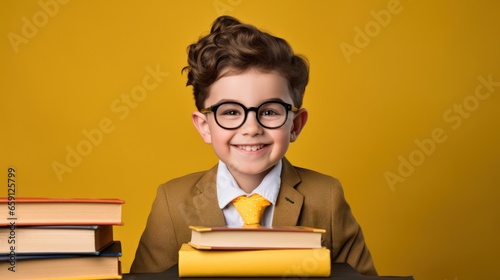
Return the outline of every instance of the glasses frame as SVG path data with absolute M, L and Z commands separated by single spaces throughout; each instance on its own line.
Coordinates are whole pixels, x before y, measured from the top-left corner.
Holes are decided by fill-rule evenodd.
M 250 107 L 248 108 L 239 102 L 231 101 L 222 102 L 200 110 L 200 112 L 205 114 L 212 112 L 214 113 L 214 118 L 216 122 L 220 127 L 224 129 L 231 130 L 237 129 L 244 125 L 247 119 L 248 114 L 249 110 L 255 112 L 256 119 L 260 126 L 269 129 L 276 129 L 281 127 L 285 124 L 288 119 L 288 111 L 296 112 L 300 109 L 288 103 L 286 103 L 280 100 L 273 100 L 271 101 L 267 101 L 263 103 L 256 107 Z M 233 104 L 238 105 L 242 107 L 245 113 L 242 123 L 236 127 L 232 128 L 225 127 L 220 124 L 217 118 L 217 114 L 216 113 L 219 107 L 226 104 Z M 276 103 L 284 106 L 286 113 L 285 118 L 282 124 L 276 127 L 270 127 L 263 124 L 261 122 L 258 115 L 258 112 L 261 107 L 270 103 Z

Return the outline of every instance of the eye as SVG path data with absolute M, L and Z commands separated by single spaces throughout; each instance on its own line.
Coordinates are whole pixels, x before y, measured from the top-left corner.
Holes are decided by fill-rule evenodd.
M 280 115 L 280 112 L 279 112 L 275 110 L 269 109 L 264 109 L 266 110 L 261 111 L 261 115 L 264 116 L 273 116 Z
M 237 117 L 243 115 L 244 115 L 244 110 L 240 105 L 232 103 L 221 104 L 217 111 L 217 113 L 219 116 L 230 117 Z
M 237 110 L 231 109 L 233 110 L 227 110 L 223 111 L 220 113 L 221 115 L 236 116 L 241 114 L 241 112 Z
M 265 103 L 260 107 L 259 111 L 259 115 L 262 117 L 271 118 L 283 116 L 286 112 L 284 107 L 281 104 L 272 102 L 267 102 L 269 103 Z

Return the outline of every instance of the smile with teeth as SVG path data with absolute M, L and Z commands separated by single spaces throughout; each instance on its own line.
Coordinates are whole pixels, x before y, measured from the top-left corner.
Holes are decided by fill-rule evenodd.
M 261 149 L 265 146 L 263 145 L 237 145 L 237 148 L 240 149 L 247 151 L 256 151 Z

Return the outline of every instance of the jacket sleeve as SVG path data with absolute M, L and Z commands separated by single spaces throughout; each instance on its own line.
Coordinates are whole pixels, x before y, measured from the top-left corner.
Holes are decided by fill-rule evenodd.
M 176 237 L 173 222 L 169 208 L 166 192 L 163 187 L 159 187 L 148 218 L 146 226 L 139 243 L 133 263 L 130 270 L 131 273 L 144 273 L 161 272 L 166 270 L 177 263 L 178 258 L 177 254 L 179 247 Z
M 340 182 L 337 181 L 334 188 L 331 189 L 331 201 L 333 202 L 331 216 L 332 248 L 333 262 L 342 262 L 350 264 L 355 269 L 362 274 L 371 275 L 377 275 L 377 273 L 372 258 L 367 246 L 366 246 L 362 230 L 360 226 L 355 219 L 351 211 L 350 207 L 345 199 L 343 191 Z

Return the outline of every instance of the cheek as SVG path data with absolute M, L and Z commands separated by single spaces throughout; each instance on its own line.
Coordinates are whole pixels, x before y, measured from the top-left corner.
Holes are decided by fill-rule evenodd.
M 212 145 L 217 146 L 224 146 L 228 145 L 228 144 L 233 136 L 233 135 L 230 131 L 222 129 L 216 125 L 215 127 L 211 127 L 211 135 Z
M 275 132 L 273 136 L 275 143 L 275 145 L 285 146 L 286 147 L 289 145 L 290 141 L 290 133 L 288 129 L 288 128 L 278 131 Z
M 290 122 L 288 122 L 280 129 L 280 133 L 281 137 L 283 140 L 284 141 L 290 142 L 291 138 L 291 134 L 293 129 L 293 123 L 288 120 Z

